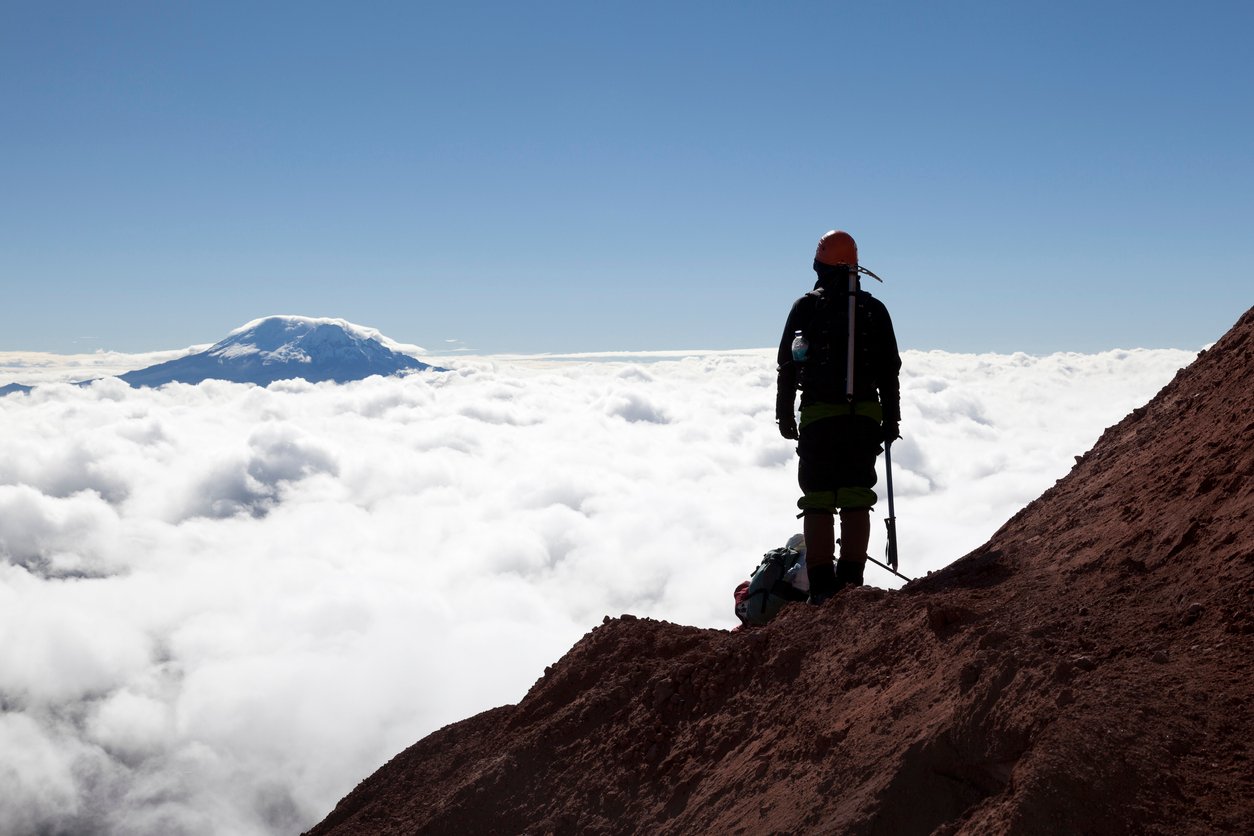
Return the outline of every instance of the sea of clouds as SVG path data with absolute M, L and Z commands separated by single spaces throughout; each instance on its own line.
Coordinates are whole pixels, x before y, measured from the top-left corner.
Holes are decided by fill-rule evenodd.
M 442 725 L 521 698 L 545 669 L 606 615 L 628 613 L 718 629 L 735 626 L 731 592 L 766 552 L 797 532 L 794 447 L 774 429 L 772 350 L 613 357 L 459 358 L 453 371 L 335 385 L 291 381 L 264 387 L 216 382 L 137 391 L 111 378 L 83 387 L 51 382 L 0 403 L 0 833 L 263 834 L 298 832 L 327 814 L 339 798 L 398 751 Z M 1149 398 L 1195 355 L 1174 349 L 1041 356 L 904 353 L 902 438 L 892 449 L 902 572 L 913 576 L 941 567 L 982 543 L 1001 523 L 1063 475 L 1106 427 Z M 0 355 L 0 382 L 65 381 L 86 369 L 116 371 L 171 357 L 83 359 Z M 868 583 L 895 588 L 893 576 L 868 566 Z M 871 554 L 884 552 L 884 526 L 875 523 Z

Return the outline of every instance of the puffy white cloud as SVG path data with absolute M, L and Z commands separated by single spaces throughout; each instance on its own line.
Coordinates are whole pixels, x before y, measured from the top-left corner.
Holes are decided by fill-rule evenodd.
M 209 343 L 184 349 L 133 354 L 99 350 L 89 354 L 63 355 L 39 352 L 0 351 L 0 386 L 15 383 L 29 385 L 57 382 L 75 382 L 109 376 L 171 360 L 207 349 Z M 411 346 L 399 346 L 403 348 L 418 348 Z
M 774 431 L 772 351 L 745 351 L 604 358 L 462 358 L 452 372 L 335 385 L 290 381 L 263 388 L 218 382 L 137 391 L 109 379 L 86 387 L 52 384 L 0 404 L 0 755 L 0 832 L 73 829 L 123 833 L 292 833 L 325 814 L 339 797 L 398 750 L 441 725 L 520 698 L 542 671 L 603 616 L 629 612 L 702 626 L 733 627 L 731 591 L 762 555 L 797 531 L 794 447 Z M 1006 518 L 1061 476 L 1107 425 L 1150 397 L 1193 354 L 1176 350 L 1043 357 L 906 353 L 903 377 L 904 437 L 893 447 L 902 569 L 911 576 L 938 568 L 986 539 Z M 868 581 L 894 587 L 894 578 L 871 567 Z M 875 526 L 871 552 L 883 552 L 883 526 Z

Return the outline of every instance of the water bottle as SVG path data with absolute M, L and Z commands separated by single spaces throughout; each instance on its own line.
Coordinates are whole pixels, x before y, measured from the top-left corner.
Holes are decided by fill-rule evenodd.
M 791 345 L 791 349 L 793 360 L 798 363 L 805 362 L 808 350 L 809 344 L 800 330 L 797 330 Z

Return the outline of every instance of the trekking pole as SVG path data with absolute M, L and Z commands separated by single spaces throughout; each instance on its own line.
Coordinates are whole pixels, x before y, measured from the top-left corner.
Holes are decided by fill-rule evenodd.
M 868 556 L 868 560 L 874 563 L 899 578 L 907 582 L 914 580 L 893 569 L 889 566 L 879 561 L 872 557 Z
M 885 444 L 885 458 L 889 516 L 885 521 L 887 529 L 887 541 L 886 554 L 889 570 L 900 577 L 905 577 L 896 571 L 898 566 L 898 552 L 895 523 L 895 513 L 892 478 L 891 449 L 892 440 L 887 440 Z

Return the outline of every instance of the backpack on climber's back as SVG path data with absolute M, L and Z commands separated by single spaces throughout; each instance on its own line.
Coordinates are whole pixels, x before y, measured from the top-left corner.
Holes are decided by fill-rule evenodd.
M 735 611 L 744 626 L 754 626 L 766 624 L 789 602 L 804 602 L 808 596 L 808 578 L 806 572 L 804 551 L 784 546 L 767 552 L 759 565 L 753 572 L 749 581 L 742 583 L 735 592 Z
M 847 354 L 849 321 L 846 295 L 833 293 L 824 288 L 816 288 L 805 295 L 801 329 L 808 346 L 804 363 L 799 364 L 799 386 L 815 400 L 843 403 L 846 397 Z M 856 295 L 854 368 L 855 400 L 877 401 L 877 380 L 880 373 L 876 363 L 877 349 L 881 334 L 873 311 L 874 299 L 867 291 L 858 290 Z

